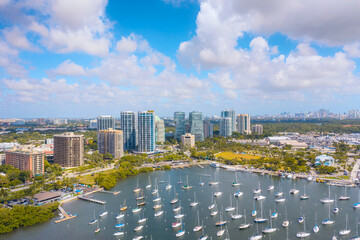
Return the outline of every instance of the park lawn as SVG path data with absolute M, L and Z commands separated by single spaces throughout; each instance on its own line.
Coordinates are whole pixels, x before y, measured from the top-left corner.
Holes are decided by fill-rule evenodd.
M 97 173 L 91 174 L 79 176 L 78 179 L 79 177 L 79 183 L 85 184 L 88 185 L 92 185 L 96 184 L 95 179 L 98 176 L 99 172 Z M 109 170 L 108 170 L 100 172 L 101 174 L 106 175 L 110 174 L 115 170 L 111 169 Z
M 231 152 L 222 152 L 215 155 L 217 157 L 221 157 L 228 160 L 237 159 L 243 159 L 247 160 L 258 159 L 261 157 L 259 156 L 258 156 L 250 154 L 239 154 Z

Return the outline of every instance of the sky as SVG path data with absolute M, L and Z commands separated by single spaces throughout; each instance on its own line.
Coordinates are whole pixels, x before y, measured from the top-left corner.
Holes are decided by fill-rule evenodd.
M 312 111 L 324 108 L 340 113 L 359 108 L 360 76 L 360 0 L 339 1 L 335 0 L 226 0 L 21 0 L 0 0 L 0 118 L 21 118 L 44 117 L 49 118 L 72 117 L 92 117 L 108 114 L 118 117 L 121 111 L 130 110 L 134 111 L 153 110 L 161 117 L 173 116 L 174 111 L 201 111 L 206 115 L 219 115 L 222 109 L 234 108 L 237 113 L 249 113 L 253 115 L 286 112 Z

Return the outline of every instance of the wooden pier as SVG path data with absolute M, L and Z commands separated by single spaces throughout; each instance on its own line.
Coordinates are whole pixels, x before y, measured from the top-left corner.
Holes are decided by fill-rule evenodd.
M 119 194 L 121 191 L 112 192 L 112 191 L 103 190 L 100 192 L 105 193 L 107 193 L 115 195 Z
M 204 167 L 199 164 L 197 164 L 198 167 L 203 169 Z
M 83 200 L 93 202 L 93 203 L 104 204 L 107 202 L 105 201 L 104 201 L 96 199 L 90 198 L 83 196 L 78 196 L 78 198 Z
M 71 215 L 71 216 L 59 205 L 58 209 L 64 217 L 64 218 L 54 221 L 55 223 L 59 223 L 73 218 L 77 217 L 77 215 Z

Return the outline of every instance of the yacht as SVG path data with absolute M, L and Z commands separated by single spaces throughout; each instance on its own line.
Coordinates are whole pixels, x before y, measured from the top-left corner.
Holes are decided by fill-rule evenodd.
M 339 212 L 339 209 L 337 205 L 337 200 L 336 202 L 337 197 L 335 193 L 335 208 L 333 210 L 334 215 L 335 214 Z
M 350 196 L 347 196 L 347 187 L 345 187 L 345 194 L 346 195 L 340 196 L 338 200 L 342 201 L 345 200 L 349 200 L 350 198 Z
M 311 233 L 307 232 L 306 231 L 305 216 L 304 218 L 304 222 L 303 227 L 304 225 L 304 231 L 302 232 L 298 232 L 296 235 L 296 237 L 301 238 L 305 238 L 310 236 L 310 234 Z
M 224 235 L 225 231 L 226 230 L 222 229 L 222 225 L 221 228 L 217 233 L 217 237 L 220 237 Z
M 315 233 L 319 232 L 320 229 L 317 223 L 317 213 L 315 213 L 315 226 L 313 228 L 313 232 Z
M 107 215 L 108 213 L 108 211 L 105 211 L 105 207 L 104 205 L 104 210 L 99 216 L 99 217 L 103 217 Z
M 331 225 L 335 223 L 335 221 L 330 219 L 330 204 L 329 207 L 329 212 L 328 219 L 323 220 L 322 223 L 324 225 Z
M 330 184 L 328 188 L 329 190 L 329 194 L 328 198 L 325 198 L 320 200 L 321 202 L 321 203 L 325 204 L 334 202 L 334 199 L 331 199 L 330 196 Z
M 223 220 L 223 213 L 221 213 L 220 216 L 220 220 L 215 223 L 216 226 L 222 226 L 226 224 L 228 222 L 225 220 Z
M 183 230 L 182 220 L 181 222 L 181 229 L 176 233 L 176 237 L 178 238 L 184 236 L 186 232 L 184 231 L 186 230 Z
M 240 186 L 241 184 L 242 183 L 238 182 L 237 173 L 235 173 L 235 177 L 236 177 L 235 181 L 232 183 L 232 187 Z
M 151 188 L 152 184 L 151 186 L 151 180 L 149 175 L 148 179 L 149 181 L 147 182 L 149 182 L 147 186 L 146 184 L 146 189 L 147 189 Z
M 243 194 L 244 193 L 239 190 L 235 192 L 234 195 L 236 197 L 241 197 Z
M 274 190 L 275 186 L 273 184 L 273 180 L 271 176 L 271 184 L 272 185 L 268 186 L 267 190 L 270 191 Z
M 175 222 L 173 223 L 172 224 L 172 228 L 177 228 L 177 227 L 181 226 L 181 222 Z
M 121 206 L 120 211 L 126 211 L 127 210 L 126 201 L 124 198 L 124 203 L 122 207 Z
M 122 213 L 118 214 L 115 216 L 115 219 L 119 219 L 124 218 L 125 214 L 120 214 Z
M 133 208 L 132 211 L 132 213 L 137 213 L 141 211 L 141 208 L 137 207 L 138 208 Z
M 199 211 L 197 211 L 197 221 L 198 225 L 193 228 L 193 232 L 197 232 L 202 230 L 203 226 L 201 225 L 200 224 Z
M 132 239 L 134 240 L 140 240 L 144 238 L 143 236 L 137 236 Z
M 278 198 L 274 200 L 276 201 L 274 202 L 281 203 L 286 201 L 286 199 L 284 198 Z
M 174 190 L 174 195 L 175 195 L 173 199 L 172 199 L 170 203 L 172 204 L 176 204 L 178 201 L 178 195 Z
M 116 232 L 112 235 L 118 237 L 119 236 L 123 236 L 125 233 L 121 231 L 117 232 Z
M 134 228 L 134 230 L 135 232 L 140 231 L 142 230 L 144 226 L 142 225 L 140 225 Z
M 257 233 L 249 238 L 249 240 L 258 240 L 262 239 L 263 235 L 260 233 L 259 232 L 258 228 L 258 224 L 256 224 L 257 232 Z
M 216 197 L 220 197 L 222 194 L 222 192 L 218 191 L 214 193 L 215 198 Z
M 94 220 L 92 220 L 88 223 L 91 225 L 97 223 L 98 221 L 95 217 L 95 210 L 94 213 Z
M 270 218 L 270 226 L 265 228 L 265 229 L 262 230 L 262 233 L 267 234 L 272 233 L 278 230 L 278 229 L 273 227 L 272 224 L 272 218 Z M 269 211 L 269 215 L 272 216 L 271 211 Z
M 287 228 L 289 226 L 290 222 L 288 221 L 287 214 L 287 209 L 285 205 L 285 219 L 282 224 L 282 227 Z
M 187 181 L 186 185 L 184 185 L 183 184 L 182 189 L 187 190 L 191 189 L 193 187 L 189 185 L 188 180 L 188 175 L 187 177 Z
M 266 199 L 266 197 L 262 195 L 258 195 L 253 198 L 258 201 Z
M 232 199 L 230 194 L 230 206 L 226 208 L 225 207 L 225 212 L 230 212 L 235 210 L 235 207 L 232 206 Z
M 141 191 L 141 188 L 139 188 L 138 179 L 137 180 L 137 185 L 135 189 L 132 191 L 135 193 L 137 193 Z
M 244 208 L 244 223 L 242 224 L 240 224 L 239 229 L 241 230 L 249 228 L 251 225 L 251 224 L 246 222 L 246 211 Z
M 194 207 L 198 205 L 199 202 L 197 201 L 196 197 L 196 193 L 194 190 L 194 201 L 190 203 L 190 207 Z
M 239 219 L 243 216 L 242 215 L 238 213 L 238 202 L 236 202 L 236 213 L 235 214 L 231 214 L 231 216 L 233 220 Z
M 165 189 L 168 190 L 169 190 L 173 187 L 172 186 L 170 183 L 170 175 L 169 178 L 169 182 Z
M 201 240 L 207 240 L 209 238 L 208 235 L 207 236 L 204 232 L 204 228 L 202 228 L 202 236 L 198 239 Z M 202 222 L 202 227 L 203 225 L 203 220 Z
M 253 220 L 257 223 L 262 223 L 267 222 L 268 219 L 264 218 L 263 216 L 262 201 L 260 205 L 261 207 L 261 213 L 260 211 L 261 216 L 257 218 L 256 218 Z
M 342 236 L 344 236 L 350 234 L 351 231 L 348 227 L 348 214 L 346 214 L 346 225 L 345 229 L 339 231 L 339 235 Z

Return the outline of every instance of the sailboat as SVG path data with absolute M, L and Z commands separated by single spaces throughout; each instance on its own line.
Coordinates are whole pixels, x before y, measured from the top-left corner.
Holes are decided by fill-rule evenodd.
M 144 226 L 143 225 L 139 225 L 135 227 L 134 230 L 135 232 L 140 231 L 142 230 Z
M 356 208 L 360 208 L 360 203 L 359 196 L 360 192 L 358 190 L 358 199 L 357 203 L 353 204 L 353 207 Z
M 118 219 L 124 218 L 125 214 L 121 213 L 120 213 L 116 215 L 115 218 L 115 219 L 119 220 Z
M 105 204 L 104 206 L 104 211 L 98 216 L 102 217 L 107 215 L 108 213 L 105 209 Z
M 271 184 L 272 185 L 268 186 L 267 190 L 270 191 L 274 190 L 275 186 L 274 188 L 272 176 L 271 178 Z
M 199 184 L 200 186 L 204 186 L 205 183 L 202 181 L 202 177 L 200 177 L 200 181 Z
M 315 214 L 315 226 L 313 228 L 313 232 L 315 233 L 319 232 L 320 229 L 317 223 L 317 211 Z
M 259 232 L 258 227 L 258 223 L 256 223 L 256 225 L 257 233 L 249 238 L 249 240 L 258 240 L 262 239 L 263 235 L 260 233 Z
M 179 206 L 180 210 L 179 211 L 174 217 L 176 219 L 180 219 L 184 217 L 184 214 L 181 213 L 181 208 L 182 210 L 181 206 L 181 202 L 180 200 Z
M 329 212 L 328 219 L 323 220 L 322 223 L 324 225 L 330 225 L 335 223 L 335 221 L 330 219 L 330 204 L 329 207 Z
M 201 240 L 207 240 L 208 238 L 208 234 L 207 236 L 204 232 L 204 228 L 202 228 L 202 236 L 198 239 Z M 203 225 L 203 220 L 202 222 L 202 227 Z
M 185 233 L 185 230 L 183 230 L 183 225 L 181 220 L 181 228 L 176 234 L 177 239 L 179 237 L 183 237 L 181 236 L 185 235 L 186 231 Z
M 137 193 L 141 191 L 141 188 L 139 188 L 138 179 L 137 180 L 137 185 L 135 189 L 132 191 L 135 193 Z
M 257 214 L 255 201 L 253 201 L 254 209 L 251 214 L 253 218 L 254 217 L 257 215 Z
M 325 198 L 320 200 L 321 202 L 321 203 L 325 204 L 334 202 L 334 199 L 331 199 L 330 196 L 330 184 L 328 188 L 329 190 L 329 194 L 328 198 Z
M 241 230 L 249 228 L 251 225 L 251 224 L 246 222 L 246 209 L 244 209 L 244 223 L 242 224 L 240 224 L 239 229 Z
M 346 195 L 340 196 L 338 200 L 342 201 L 345 200 L 349 200 L 350 198 L 350 196 L 347 196 L 347 187 L 345 187 L 345 194 Z
M 288 227 L 290 223 L 287 218 L 287 209 L 285 205 L 285 220 L 283 221 L 282 226 L 283 227 L 287 228 Z
M 217 237 L 220 237 L 224 235 L 225 231 L 222 227 L 222 226 L 221 224 L 221 228 L 217 233 Z
M 303 223 L 305 220 L 305 216 L 303 216 L 302 209 L 302 204 L 301 202 L 300 211 L 300 217 L 298 218 L 298 222 L 301 223 Z
M 241 197 L 243 194 L 244 193 L 239 190 L 237 190 L 234 194 L 235 197 Z
M 216 226 L 222 226 L 226 224 L 228 222 L 225 220 L 223 220 L 223 212 L 221 212 L 220 216 L 220 220 L 215 223 Z
M 153 202 L 156 202 L 161 201 L 161 197 L 160 197 L 158 192 L 157 191 L 156 196 L 153 200 Z
M 218 213 L 218 211 L 216 203 L 214 204 L 215 206 L 214 207 L 215 209 L 211 212 L 211 216 L 213 217 L 217 215 Z
M 257 188 L 253 190 L 253 194 L 260 194 L 261 193 L 260 182 L 258 178 L 258 188 Z
M 294 183 L 294 187 L 291 189 L 290 189 L 289 193 L 294 195 L 299 193 L 299 190 L 295 188 L 295 181 Z
M 215 180 L 214 181 L 210 181 L 209 184 L 210 186 L 219 185 L 219 183 L 220 182 L 216 181 L 216 177 L 215 175 Z
M 240 184 L 242 183 L 238 182 L 237 173 L 235 173 L 236 180 L 235 178 L 235 180 L 232 184 L 233 187 L 238 186 L 242 185 Z
M 225 212 L 230 212 L 235 210 L 235 207 L 232 206 L 232 199 L 230 194 L 230 206 L 226 208 L 225 207 Z
M 344 236 L 350 234 L 351 231 L 348 227 L 348 214 L 346 214 L 346 225 L 345 229 L 339 231 L 339 235 L 342 236 Z
M 146 222 L 147 221 L 147 217 L 146 219 L 144 215 L 144 210 L 143 213 L 142 219 L 140 215 L 139 217 L 138 224 L 141 224 Z
M 279 197 L 283 196 L 283 192 L 281 186 L 279 191 L 275 193 L 275 197 Z
M 178 182 L 179 186 L 180 185 L 183 183 L 181 179 L 181 174 L 180 176 L 180 180 Z
M 266 234 L 272 233 L 278 230 L 278 229 L 273 227 L 272 224 L 272 218 L 270 218 L 270 226 L 265 228 L 265 229 L 262 230 L 263 233 Z M 272 216 L 271 211 L 270 209 L 269 214 L 271 216 Z
M 303 200 L 308 200 L 309 198 L 309 197 L 306 193 L 306 188 L 304 183 L 304 194 L 300 196 L 300 199 Z
M 176 204 L 178 201 L 178 195 L 174 189 L 174 197 L 171 201 L 170 203 L 172 204 Z
M 355 220 L 357 220 L 356 223 L 356 236 L 355 236 L 349 239 L 352 240 L 360 240 L 360 237 L 358 231 L 358 227 L 359 221 L 358 223 L 358 218 Z
M 215 207 L 214 196 L 212 198 L 212 204 L 208 206 L 209 211 L 210 210 L 214 208 Z
M 140 196 L 138 196 L 137 195 L 136 200 L 141 200 L 145 198 L 145 197 L 142 190 L 141 189 L 141 193 Z
M 134 240 L 140 240 L 144 238 L 143 236 L 137 236 L 132 239 Z
M 98 221 L 95 217 L 95 209 L 94 212 L 94 219 L 89 222 L 89 224 L 94 224 L 98 222 Z
M 128 206 L 127 208 L 126 201 L 126 199 L 124 199 L 124 203 L 122 207 L 121 206 L 120 211 L 123 211 L 127 210 Z
M 202 230 L 203 226 L 201 225 L 200 224 L 199 211 L 197 211 L 197 223 L 198 225 L 193 228 L 193 232 L 197 232 L 201 230 Z
M 242 217 L 242 215 L 238 213 L 238 201 L 236 201 L 236 213 L 235 214 L 231 214 L 232 219 L 234 220 L 238 219 Z
M 116 232 L 112 235 L 116 237 L 121 236 L 125 234 L 123 231 L 120 231 Z
M 311 236 L 310 235 L 310 233 L 305 231 L 307 230 L 306 229 L 305 218 L 304 219 L 304 225 L 303 223 L 304 227 L 304 231 L 303 232 L 299 232 L 295 235 L 299 238 L 303 238 Z
M 221 190 L 220 192 L 219 189 L 219 185 L 218 188 L 218 192 L 217 190 L 214 194 L 215 197 L 220 197 L 222 194 Z
M 225 238 L 224 240 L 230 240 L 230 238 L 227 226 L 226 225 Z
M 149 175 L 148 177 L 148 185 L 146 186 L 146 190 L 147 189 L 151 188 L 152 184 L 151 186 L 151 179 Z
M 190 203 L 190 207 L 194 207 L 198 205 L 198 202 L 196 198 L 196 193 L 194 190 L 194 201 Z
M 337 196 L 335 193 L 335 208 L 333 210 L 334 215 L 335 214 L 339 212 L 339 207 L 338 209 L 336 198 L 337 200 Z
M 162 210 L 162 206 L 160 202 L 159 207 L 160 208 L 153 208 L 159 210 L 157 211 L 156 211 L 154 215 L 155 217 L 159 217 L 159 216 L 163 215 L 164 211 Z
M 188 180 L 188 175 L 187 177 L 187 184 L 182 186 L 182 189 L 187 190 L 191 189 L 193 187 L 189 185 Z
M 137 213 L 141 211 L 141 208 L 137 207 L 132 209 L 132 213 Z
M 95 229 L 94 234 L 95 234 L 99 233 L 101 229 L 99 228 L 99 224 L 97 221 L 97 228 Z
M 261 213 L 261 216 L 257 218 L 256 218 L 253 220 L 257 223 L 262 223 L 267 222 L 267 219 L 263 217 L 263 216 L 262 201 L 260 204 L 261 210 L 260 215 Z
M 255 198 L 253 199 L 258 201 L 266 199 L 266 197 L 262 195 L 258 195 L 254 197 Z
M 169 177 L 169 182 L 167 186 L 166 185 L 166 190 L 169 190 L 173 187 L 172 186 L 170 182 L 170 175 Z

